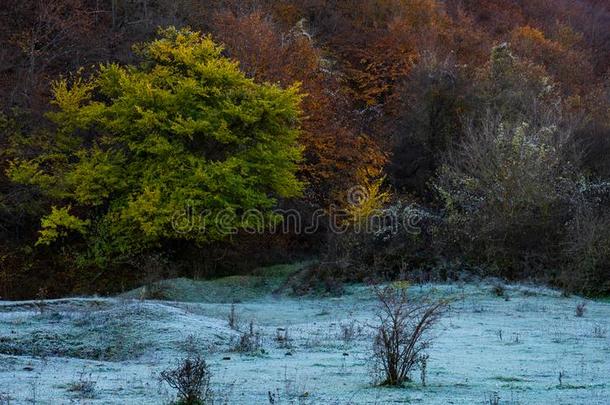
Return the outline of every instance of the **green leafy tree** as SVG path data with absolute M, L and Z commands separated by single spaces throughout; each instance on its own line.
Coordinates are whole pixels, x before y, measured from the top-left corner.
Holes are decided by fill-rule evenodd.
M 43 218 L 39 244 L 54 244 L 68 239 L 84 241 L 88 247 L 81 257 L 103 266 L 109 258 L 129 257 L 166 240 L 189 240 L 201 243 L 222 239 L 230 232 L 274 216 L 271 211 L 278 198 L 297 196 L 302 186 L 294 175 L 302 152 L 297 143 L 301 96 L 297 84 L 285 90 L 274 85 L 255 83 L 240 71 L 237 63 L 222 56 L 222 48 L 207 37 L 185 29 L 161 29 L 157 40 L 133 47 L 143 61 L 137 66 L 101 65 L 89 78 L 79 72 L 72 81 L 60 80 L 53 84 L 53 104 L 58 108 L 48 116 L 57 126 L 57 132 L 42 153 L 33 159 L 13 161 L 7 172 L 13 181 L 36 185 L 56 203 L 49 215 Z M 254 209 L 262 214 L 243 217 L 243 213 Z

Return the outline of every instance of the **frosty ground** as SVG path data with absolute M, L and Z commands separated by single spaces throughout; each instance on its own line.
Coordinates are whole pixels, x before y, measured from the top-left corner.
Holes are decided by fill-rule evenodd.
M 0 404 L 137 404 L 169 404 L 176 394 L 159 380 L 160 371 L 177 365 L 189 353 L 200 352 L 211 366 L 213 387 L 217 403 L 242 404 L 294 403 L 313 404 L 366 404 L 407 403 L 436 404 L 490 404 L 499 398 L 499 404 L 606 404 L 610 395 L 610 303 L 565 296 L 552 289 L 521 285 L 505 285 L 507 298 L 496 296 L 492 282 L 413 285 L 408 289 L 413 298 L 425 293 L 454 300 L 450 311 L 434 332 L 436 340 L 429 352 L 427 386 L 423 387 L 416 371 L 412 382 L 401 388 L 380 388 L 372 385 L 371 366 L 372 331 L 376 302 L 370 288 L 362 285 L 349 286 L 342 297 L 307 296 L 298 298 L 287 294 L 274 294 L 291 266 L 265 269 L 255 276 L 233 277 L 211 282 L 180 279 L 164 282 L 162 291 L 167 300 L 141 300 L 141 289 L 115 298 L 76 298 L 36 302 L 0 302 Z M 250 322 L 261 337 L 261 349 L 254 353 L 239 353 L 234 350 L 241 332 L 229 327 L 228 316 L 233 301 L 241 331 L 248 330 Z M 574 316 L 577 303 L 587 302 L 584 317 Z

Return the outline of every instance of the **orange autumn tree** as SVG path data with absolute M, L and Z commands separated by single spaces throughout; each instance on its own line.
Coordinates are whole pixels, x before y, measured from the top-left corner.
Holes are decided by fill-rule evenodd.
M 228 11 L 215 15 L 215 36 L 224 43 L 230 55 L 240 61 L 241 68 L 258 81 L 277 82 L 285 86 L 299 81 L 306 96 L 302 105 L 304 112 L 300 142 L 305 148 L 303 162 L 300 169 L 301 178 L 307 182 L 306 196 L 309 202 L 324 205 L 332 204 L 349 188 L 358 182 L 357 173 L 362 170 L 379 170 L 385 164 L 385 157 L 380 148 L 375 142 L 357 130 L 346 92 L 342 86 L 331 59 L 315 46 L 314 38 L 307 30 L 303 19 L 287 31 L 282 31 L 270 17 L 258 11 L 247 14 L 237 15 Z
M 560 24 L 557 28 L 556 38 L 552 39 L 547 37 L 541 30 L 530 26 L 522 26 L 515 29 L 511 35 L 511 46 L 515 53 L 547 68 L 569 93 L 576 94 L 582 93 L 587 87 L 593 74 L 593 68 L 588 54 L 584 50 L 577 48 L 583 37 L 567 26 Z
M 417 64 L 422 50 L 434 47 L 439 36 L 446 28 L 448 21 L 439 4 L 432 0 L 416 0 L 407 2 L 394 0 L 377 0 L 368 2 L 359 2 L 352 14 L 343 17 L 350 20 L 351 31 L 330 40 L 339 49 L 345 66 L 345 70 L 350 79 L 353 91 L 352 97 L 369 107 L 384 104 L 392 99 L 395 90 L 409 75 L 413 67 Z

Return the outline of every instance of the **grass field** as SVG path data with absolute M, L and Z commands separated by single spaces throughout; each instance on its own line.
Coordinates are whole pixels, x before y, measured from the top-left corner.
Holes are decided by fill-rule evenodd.
M 348 286 L 343 297 L 294 297 L 273 293 L 298 266 L 276 266 L 247 277 L 232 277 L 215 281 L 168 280 L 159 290 L 167 300 L 141 300 L 141 289 L 116 298 L 77 298 L 57 300 L 0 303 L 0 404 L 71 404 L 170 404 L 176 394 L 158 379 L 160 371 L 176 365 L 187 353 L 200 352 L 211 366 L 216 403 L 245 404 L 292 403 L 315 404 L 372 404 L 401 403 L 446 404 L 529 404 L 605 404 L 610 396 L 610 303 L 589 301 L 576 297 L 562 297 L 558 291 L 540 287 L 507 284 L 505 297 L 497 297 L 490 282 L 410 286 L 409 293 L 414 297 L 424 293 L 454 299 L 451 310 L 434 332 L 436 340 L 429 352 L 427 386 L 422 387 L 418 372 L 404 388 L 383 388 L 372 385 L 371 366 L 372 327 L 376 303 L 369 288 L 360 285 Z M 249 330 L 251 322 L 258 340 L 256 349 L 246 353 L 237 351 L 240 335 Z M 228 316 L 234 301 L 238 330 L 229 327 Z M 583 317 L 575 317 L 575 306 L 585 300 L 587 308 Z

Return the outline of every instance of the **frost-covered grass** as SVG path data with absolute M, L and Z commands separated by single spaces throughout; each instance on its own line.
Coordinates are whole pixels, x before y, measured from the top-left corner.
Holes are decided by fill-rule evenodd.
M 277 281 L 249 284 L 241 293 L 227 287 L 238 285 L 235 278 L 212 282 L 168 281 L 172 295 L 188 287 L 187 301 L 140 301 L 129 296 L 113 299 L 68 299 L 44 302 L 0 302 L 0 405 L 9 397 L 11 404 L 33 403 L 42 404 L 84 403 L 99 404 L 128 404 L 169 403 L 174 393 L 157 380 L 160 371 L 174 366 L 189 353 L 200 352 L 212 367 L 212 383 L 219 403 L 242 404 L 268 404 L 270 396 L 275 403 L 336 404 L 362 403 L 483 404 L 496 395 L 502 404 L 605 404 L 610 396 L 610 303 L 587 301 L 584 317 L 574 316 L 579 297 L 566 298 L 551 289 L 513 285 L 505 288 L 507 298 L 494 295 L 491 283 L 412 286 L 409 291 L 412 295 L 426 293 L 455 298 L 451 311 L 435 331 L 437 339 L 429 352 L 427 386 L 422 388 L 416 373 L 411 384 L 399 389 L 374 387 L 371 383 L 371 325 L 375 303 L 371 291 L 365 286 L 351 286 L 341 298 L 273 296 Z M 248 333 L 251 320 L 261 345 L 252 352 L 234 350 L 243 333 Z M 228 316 L 233 299 L 236 303 L 239 331 L 229 327 Z M 191 302 L 202 293 L 207 302 Z M 231 289 L 230 300 L 220 295 Z

